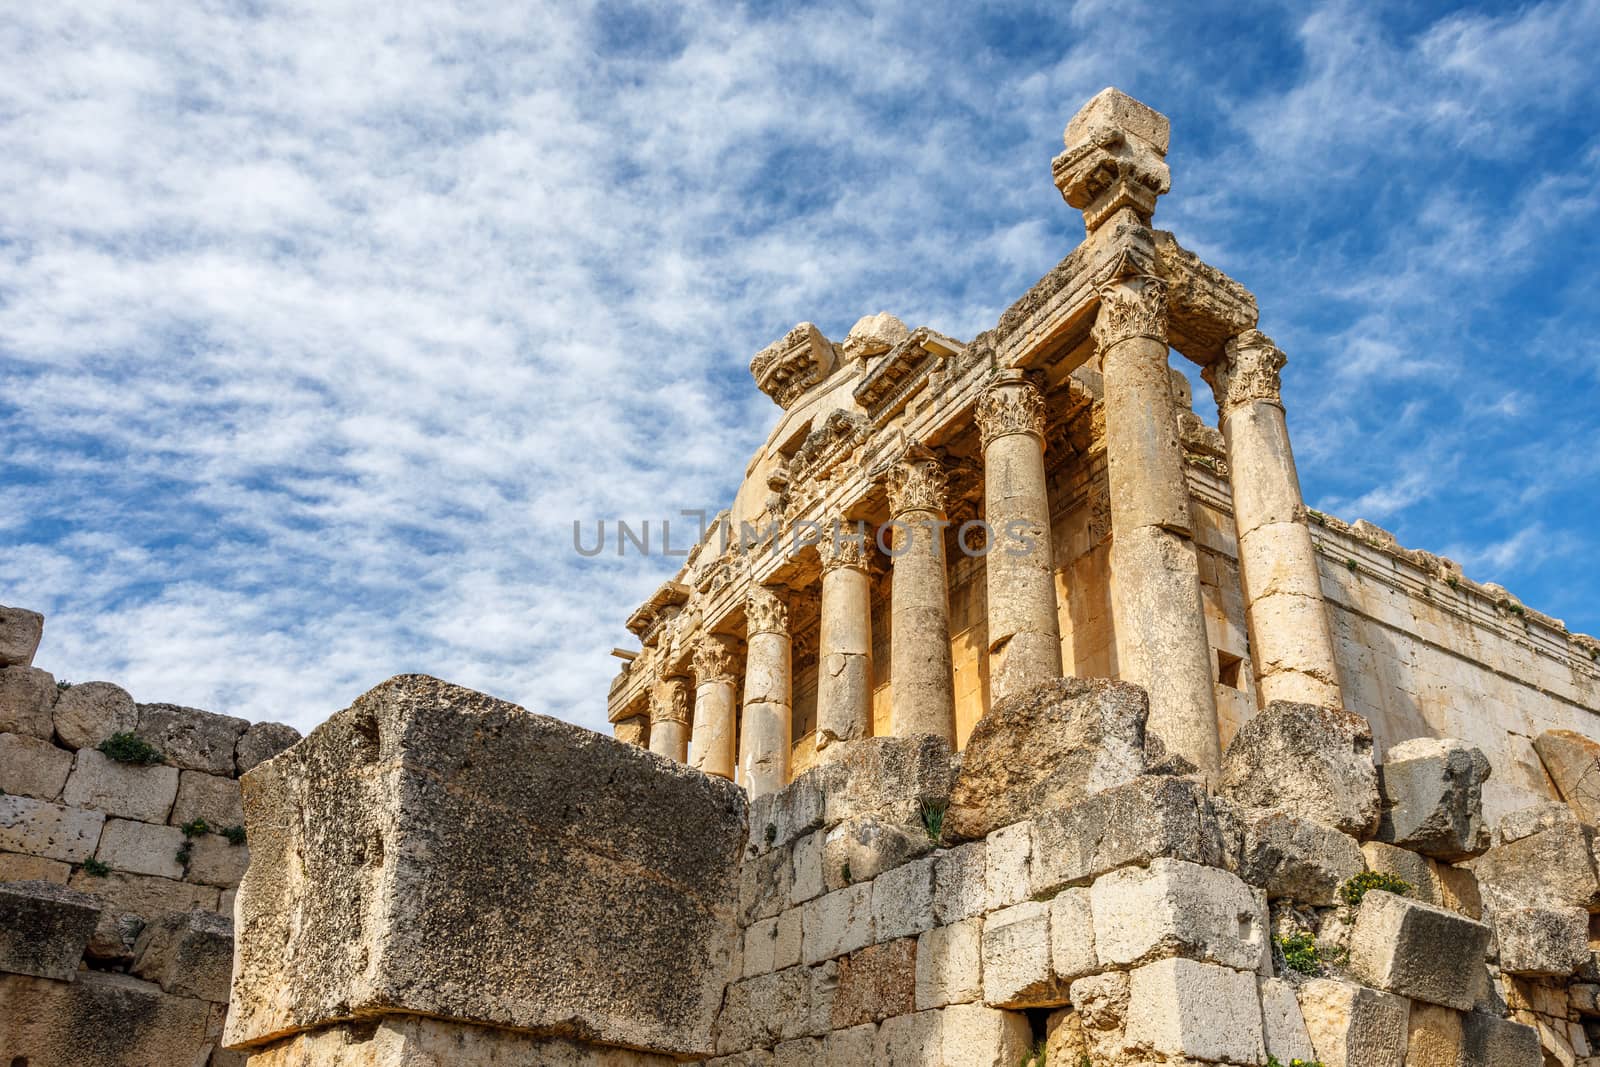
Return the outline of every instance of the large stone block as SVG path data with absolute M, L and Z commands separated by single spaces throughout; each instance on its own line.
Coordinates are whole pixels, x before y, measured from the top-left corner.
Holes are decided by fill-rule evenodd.
M 136 945 L 133 972 L 141 977 L 156 982 L 168 993 L 193 997 L 217 1003 L 228 1001 L 233 957 L 233 924 L 231 919 L 205 910 L 167 914 L 145 928 Z
M 840 961 L 838 965 L 838 986 L 831 1002 L 831 1029 L 843 1029 L 916 1011 L 915 997 L 917 941 L 911 937 L 867 947 Z
M 1243 970 L 1255 970 L 1260 964 L 1268 936 L 1257 894 L 1230 872 L 1171 859 L 1156 859 L 1146 868 L 1126 868 L 1098 878 L 1089 892 L 1093 917 L 1093 944 L 1101 962 L 1130 967 L 1168 957 L 1183 957 Z
M 58 800 L 73 763 L 72 754 L 43 739 L 24 734 L 0 733 L 0 793 L 21 795 L 48 801 Z
M 235 751 L 238 742 L 250 724 L 247 720 L 171 704 L 138 704 L 139 719 L 138 734 L 162 752 L 167 763 L 180 768 L 227 776 L 235 773 Z
M 122 974 L 84 971 L 71 983 L 14 975 L 0 975 L 0 1062 L 35 1067 L 180 1067 L 206 1063 L 214 1043 L 211 1004 L 201 1000 L 165 994 L 157 985 Z
M 236 779 L 205 774 L 201 772 L 185 770 L 180 775 L 176 796 L 169 819 L 171 824 L 181 826 L 202 819 L 212 831 L 219 832 L 229 827 L 243 825 L 241 787 Z
M 974 1002 L 982 997 L 981 964 L 981 919 L 971 918 L 927 931 L 919 937 L 916 958 L 915 1006 L 917 1010 L 939 1008 L 949 1004 Z
M 1327 1067 L 1403 1067 L 1407 1055 L 1409 1003 L 1406 999 L 1352 983 L 1328 979 L 1315 979 L 1300 987 L 1299 998 L 1303 1017 L 1316 1057 Z
M 447 1065 L 480 1065 L 484 1067 L 672 1067 L 674 1061 L 669 1057 L 617 1048 L 609 1048 L 559 1037 L 543 1037 L 449 1021 L 397 1015 L 374 1021 L 340 1024 L 310 1033 L 298 1034 L 252 1054 L 248 1067 L 443 1067 Z M 771 1060 L 759 1061 L 767 1067 Z
M 823 838 L 821 872 L 826 890 L 836 890 L 856 882 L 867 881 L 929 852 L 933 847 L 933 842 L 922 828 L 886 821 L 872 815 L 860 815 L 850 817 L 828 830 Z
M 171 879 L 182 879 L 185 873 L 183 861 L 178 856 L 186 840 L 179 828 L 113 818 L 106 823 L 96 853 L 96 859 L 116 870 Z
M 60 694 L 53 708 L 54 729 L 63 744 L 74 749 L 94 748 L 116 733 L 134 732 L 138 725 L 138 709 L 132 698 L 124 689 L 109 682 L 94 681 L 75 684 Z
M 63 801 L 71 806 L 105 812 L 109 816 L 158 824 L 166 824 L 178 791 L 179 771 L 173 766 L 132 764 L 115 761 L 96 750 L 86 748 L 79 751 L 63 793 Z
M 821 799 L 820 825 L 832 827 L 848 819 L 871 816 L 883 822 L 915 828 L 923 826 L 924 808 L 944 808 L 948 805 L 954 771 L 949 743 L 930 734 L 908 738 L 884 737 L 865 738 L 840 746 L 840 751 L 827 762 L 804 773 L 789 789 L 799 785 Z M 807 801 L 804 816 L 780 820 L 779 840 L 787 833 L 797 836 L 817 826 L 811 815 L 816 801 Z M 752 825 L 759 816 L 752 811 Z
M 872 1057 L 870 1061 L 875 1067 L 943 1067 L 942 1029 L 943 1011 L 926 1011 L 892 1018 L 879 1025 Z
M 803 942 L 802 947 L 802 961 L 810 964 L 847 954 L 873 943 L 872 904 L 872 882 L 848 886 L 812 900 L 802 907 Z
M 1596 905 L 1600 890 L 1587 836 L 1574 815 L 1564 806 L 1553 804 L 1527 811 L 1510 813 L 1502 819 L 1496 845 L 1469 865 L 1477 878 L 1483 901 L 1493 911 L 1523 907 L 1592 909 Z
M 370 691 L 285 753 L 255 768 L 243 781 L 253 860 L 237 897 L 237 958 L 227 1043 L 246 1046 L 357 1013 L 394 1010 L 569 1034 L 686 1057 L 711 1052 L 711 1026 L 736 949 L 737 862 L 746 837 L 746 805 L 740 788 L 606 737 L 431 678 L 402 675 Z
M 982 914 L 988 908 L 988 894 L 986 878 L 986 842 L 974 842 L 935 854 L 935 919 L 940 924 L 952 923 Z M 1027 854 L 1022 857 L 1021 868 L 1025 878 Z
M 1143 774 L 1146 767 L 1144 748 L 1148 700 L 1143 689 L 1125 682 L 1069 677 L 1052 680 L 1002 701 L 978 722 L 964 750 L 944 825 L 956 839 L 980 838 L 998 828 L 1074 802 Z
M 0 731 L 15 733 L 46 740 L 52 736 L 53 727 L 51 710 L 57 695 L 55 680 L 48 672 L 27 666 L 15 666 L 0 670 Z
M 1483 818 L 1482 787 L 1492 771 L 1488 760 L 1480 750 L 1457 739 L 1415 738 L 1389 748 L 1379 772 L 1383 809 L 1377 836 L 1381 840 L 1449 862 L 1481 854 L 1490 846 L 1490 831 Z
M 915 937 L 935 925 L 934 896 L 934 878 L 935 862 L 933 857 L 925 857 L 881 874 L 874 882 L 872 903 L 874 936 L 879 942 L 908 937 Z
M 96 898 L 105 906 L 87 950 L 91 956 L 106 959 L 124 959 L 132 956 L 139 936 L 147 924 L 170 912 L 185 912 L 196 909 L 217 911 L 219 907 L 219 889 L 183 883 L 164 878 L 138 875 L 114 871 L 102 877 L 80 870 L 71 876 L 70 886 Z
M 1486 979 L 1485 957 L 1492 933 L 1488 927 L 1446 910 L 1381 891 L 1370 891 L 1362 901 L 1352 932 L 1348 965 L 1352 975 L 1371 986 L 1406 997 L 1460 1010 L 1471 1010 L 1483 992 Z
M 1067 1003 L 1070 983 L 1098 969 L 1088 891 L 1081 889 L 1066 890 L 1050 901 L 1026 901 L 990 914 L 984 919 L 982 933 L 982 966 L 984 1001 L 992 1006 L 1014 1008 L 1051 1007 Z
M 1172 1057 L 1178 1056 L 1240 1064 L 1255 1064 L 1265 1061 L 1261 1008 L 1254 974 L 1186 959 L 1167 959 L 1131 971 L 1127 1015 L 1126 1040 L 1129 1047 Z
M 1270 900 L 1287 899 L 1315 906 L 1330 906 L 1337 902 L 1337 887 L 1363 870 L 1366 862 L 1355 839 L 1324 824 L 1278 812 L 1246 816 L 1238 871 L 1244 881 L 1265 891 Z
M 1046 813 L 1032 822 L 1032 845 L 1029 860 L 1031 895 L 1046 895 L 1070 885 L 1085 884 L 1095 877 L 1124 866 L 1146 864 L 1159 857 L 1173 858 L 1208 866 L 1224 865 L 1224 843 L 1204 786 L 1182 777 L 1144 777 L 1101 792 L 1060 811 Z
M 1244 808 L 1276 808 L 1360 837 L 1370 836 L 1379 823 L 1379 795 L 1371 729 L 1363 717 L 1340 709 L 1274 701 L 1240 728 L 1224 756 L 1218 792 Z
M 824 1062 L 827 1067 L 855 1067 L 873 1062 L 878 1027 L 874 1024 L 864 1024 L 845 1030 L 835 1031 L 824 1038 Z
M 1538 1033 L 1534 1028 L 1492 1015 L 1468 1012 L 1462 1019 L 1463 1031 L 1463 1067 L 1540 1067 L 1546 1063 Z
M 72 872 L 71 866 L 60 861 L 17 853 L 0 853 L 0 882 L 45 881 L 66 884 Z
M 1492 916 L 1498 946 L 1501 971 L 1523 977 L 1564 977 L 1574 974 L 1589 958 L 1588 935 L 1589 915 L 1581 909 L 1513 908 L 1497 910 Z
M 74 978 L 87 945 L 99 918 L 100 906 L 94 898 L 57 883 L 46 881 L 0 882 L 0 971 L 68 981 Z
M 272 758 L 301 740 L 301 734 L 294 727 L 274 722 L 258 722 L 250 725 L 240 736 L 235 748 L 235 765 L 237 774 L 242 775 L 268 759 Z
M 948 1007 L 941 1012 L 940 1029 L 941 1062 L 948 1067 L 1016 1067 L 1023 1062 L 1033 1044 L 1031 1027 L 1027 1016 L 1020 1013 L 1001 1011 L 976 1004 L 962 1004 Z
M 1265 1051 L 1286 1066 L 1296 1059 L 1309 1063 L 1316 1058 L 1293 984 L 1283 979 L 1258 977 L 1258 986 L 1262 1010 Z
M 94 853 L 105 818 L 103 814 L 18 796 L 0 795 L 0 850 L 23 853 L 70 863 L 80 863 Z
M 1600 742 L 1571 730 L 1549 730 L 1539 735 L 1533 742 L 1536 751 L 1562 797 L 1582 821 L 1592 826 L 1600 826 Z
M 39 613 L 30 610 L 0 605 L 0 668 L 30 667 L 42 636 L 44 617 Z

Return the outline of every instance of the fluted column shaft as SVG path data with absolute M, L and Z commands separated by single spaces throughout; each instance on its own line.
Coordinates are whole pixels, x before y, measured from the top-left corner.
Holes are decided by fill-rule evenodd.
M 752 798 L 779 791 L 787 784 L 792 730 L 792 652 L 786 604 L 772 587 L 754 586 L 746 604 L 748 624 L 744 709 L 739 761 L 740 782 Z
M 1044 464 L 1044 401 L 1039 391 L 1018 371 L 1003 372 L 978 400 L 977 419 L 983 441 L 985 469 L 985 518 L 995 538 L 985 562 L 991 707 L 1009 695 L 1063 675 L 1047 485 Z
M 871 535 L 854 522 L 840 520 L 825 531 L 818 547 L 823 563 L 821 586 L 817 730 L 815 740 L 819 758 L 828 759 L 838 752 L 840 743 L 869 737 L 872 729 L 871 706 L 873 682 L 871 646 Z
M 1338 672 L 1317 562 L 1287 430 L 1278 377 L 1286 357 L 1266 335 L 1252 329 L 1230 340 L 1223 356 L 1202 371 L 1215 394 L 1227 450 L 1242 583 L 1258 701 L 1286 700 L 1329 706 L 1341 706 Z
M 735 772 L 736 746 L 735 728 L 736 718 L 736 653 L 734 639 L 723 635 L 709 635 L 700 641 L 693 651 L 693 665 L 696 684 L 692 736 L 691 765 L 706 774 L 732 779 Z
M 652 695 L 649 751 L 682 763 L 687 761 L 689 733 L 689 681 L 682 674 L 662 678 Z
M 1137 275 L 1116 278 L 1103 285 L 1094 334 L 1101 356 L 1104 389 L 1106 450 L 1109 471 L 1113 538 L 1111 556 L 1115 593 L 1113 605 L 1120 676 L 1147 688 L 1150 702 L 1149 728 L 1173 750 L 1213 777 L 1221 764 L 1210 646 L 1205 625 L 1191 510 L 1178 427 L 1178 409 L 1169 376 L 1166 324 L 1166 287 L 1159 278 Z
M 889 471 L 888 487 L 893 520 L 891 610 L 891 729 L 897 738 L 931 733 L 955 744 L 954 684 L 949 629 L 948 583 L 944 539 L 947 478 L 938 458 L 922 447 L 914 444 Z

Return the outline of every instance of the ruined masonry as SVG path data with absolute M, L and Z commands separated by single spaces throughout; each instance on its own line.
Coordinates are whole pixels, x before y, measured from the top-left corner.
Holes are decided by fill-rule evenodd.
M 750 371 L 783 412 L 733 500 L 678 572 L 627 620 L 639 643 L 609 691 L 612 739 L 422 675 L 389 679 L 300 741 L 278 729 L 130 699 L 103 682 L 61 690 L 31 663 L 43 620 L 0 607 L 0 851 L 0 1064 L 300 1067 L 1043 1067 L 1229 1064 L 1338 1067 L 1600 1067 L 1600 644 L 1374 526 L 1310 512 L 1302 501 L 1278 385 L 1285 354 L 1260 330 L 1250 292 L 1151 225 L 1168 183 L 1166 118 L 1110 88 L 1071 118 L 1052 176 L 1086 226 L 1085 241 L 983 333 L 967 342 L 870 314 L 837 345 L 806 322 L 755 356 Z M 201 833 L 181 865 L 182 825 L 235 819 L 239 772 L 250 860 L 229 907 L 246 848 Z M 1171 351 L 1195 363 L 1216 397 L 1217 427 L 1195 416 Z M 97 748 L 121 731 L 149 742 L 160 762 L 131 766 Z

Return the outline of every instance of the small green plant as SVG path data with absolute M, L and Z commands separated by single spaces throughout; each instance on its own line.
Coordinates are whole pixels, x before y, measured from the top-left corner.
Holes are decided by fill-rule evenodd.
M 852 877 L 850 864 L 847 862 L 841 866 L 841 875 L 843 883 L 847 886 L 852 884 Z
M 56 687 L 59 693 L 67 691 L 73 687 L 73 682 L 63 679 L 56 680 Z
M 104 877 L 108 875 L 111 869 L 109 865 L 90 856 L 82 862 L 82 869 L 85 874 L 95 877 Z
M 1526 610 L 1524 606 L 1519 603 L 1514 602 L 1510 602 L 1507 606 L 1509 612 L 1520 617 L 1525 616 Z
M 777 827 L 775 823 L 768 823 L 765 828 L 764 835 L 764 840 L 769 847 L 775 842 L 777 834 Z
M 192 839 L 186 838 L 175 854 L 175 860 L 183 867 L 186 873 L 192 859 L 193 843 Z
M 231 846 L 241 846 L 245 844 L 247 839 L 246 828 L 241 825 L 231 825 L 219 831 Z
M 1358 568 L 1358 561 L 1353 557 L 1346 557 L 1345 564 L 1348 570 L 1355 572 Z
M 921 818 L 926 832 L 931 840 L 937 843 L 941 840 L 943 823 L 948 805 L 948 801 L 940 801 L 924 800 L 921 804 Z
M 182 824 L 180 828 L 184 834 L 186 838 L 193 838 L 211 831 L 211 828 L 203 818 L 196 818 L 190 822 Z
M 1352 908 L 1359 907 L 1366 894 L 1373 890 L 1385 891 L 1402 896 L 1409 894 L 1414 888 L 1411 884 L 1395 875 L 1381 872 L 1365 871 L 1346 881 L 1338 890 L 1339 897 L 1346 905 Z
M 1308 509 L 1307 513 L 1310 520 L 1320 525 L 1326 525 L 1327 517 L 1325 513 L 1315 509 Z
M 119 732 L 113 734 L 98 746 L 99 751 L 112 760 L 125 763 L 145 765 L 156 764 L 163 761 L 163 755 L 159 750 L 137 735 L 130 732 Z
M 1045 1040 L 1038 1040 L 1024 1056 L 1021 1062 L 1021 1067 L 1046 1067 L 1047 1048 Z
M 1456 575 L 1452 574 L 1446 578 L 1446 583 L 1451 589 L 1455 590 L 1459 589 L 1460 583 L 1460 579 Z
M 1299 1058 L 1293 1058 L 1287 1066 L 1288 1067 L 1324 1067 L 1322 1061 L 1309 1061 Z M 1273 1055 L 1269 1053 L 1266 1067 L 1286 1067 L 1284 1064 Z
M 1321 973 L 1322 965 L 1320 954 L 1314 936 L 1308 932 L 1300 932 L 1279 939 L 1279 944 L 1288 967 L 1302 974 L 1317 975 Z

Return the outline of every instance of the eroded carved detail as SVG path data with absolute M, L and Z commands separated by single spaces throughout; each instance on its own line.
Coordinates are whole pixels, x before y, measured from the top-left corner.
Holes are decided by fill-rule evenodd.
M 1134 275 L 1117 278 L 1099 286 L 1101 305 L 1092 330 L 1093 337 L 1100 351 L 1105 352 L 1120 342 L 1133 338 L 1149 338 L 1165 344 L 1167 340 L 1167 295 L 1165 281 L 1153 275 Z
M 892 514 L 897 516 L 917 510 L 943 513 L 946 505 L 949 485 L 947 472 L 937 456 L 919 443 L 912 443 L 888 471 L 886 481 Z
M 650 717 L 652 723 L 673 722 L 687 726 L 689 721 L 689 705 L 688 680 L 680 675 L 662 679 L 651 696 Z
M 709 635 L 702 638 L 696 645 L 693 652 L 693 669 L 697 684 L 718 683 L 733 683 L 736 679 L 737 658 L 730 638 L 718 635 Z
M 1251 329 L 1230 339 L 1226 346 L 1224 356 L 1203 367 L 1202 376 L 1212 387 L 1221 417 L 1225 419 L 1242 405 L 1260 401 L 1281 405 L 1281 387 L 1280 372 L 1286 361 L 1285 355 L 1269 337 L 1257 330 Z
M 847 567 L 866 572 L 870 570 L 873 558 L 872 533 L 861 523 L 844 519 L 826 524 L 821 539 L 817 545 L 824 573 Z
M 1011 434 L 1028 434 L 1044 441 L 1045 407 L 1043 396 L 1035 386 L 1026 380 L 1015 379 L 998 381 L 980 394 L 975 414 L 985 449 L 995 439 Z
M 768 586 L 756 585 L 751 587 L 746 603 L 748 630 L 750 634 L 765 633 L 787 634 L 789 625 L 788 607 L 776 590 Z
M 785 337 L 764 349 L 752 359 L 750 370 L 760 388 L 786 410 L 808 389 L 822 380 L 833 369 L 834 359 L 833 346 L 814 324 L 807 322 L 795 326 Z

